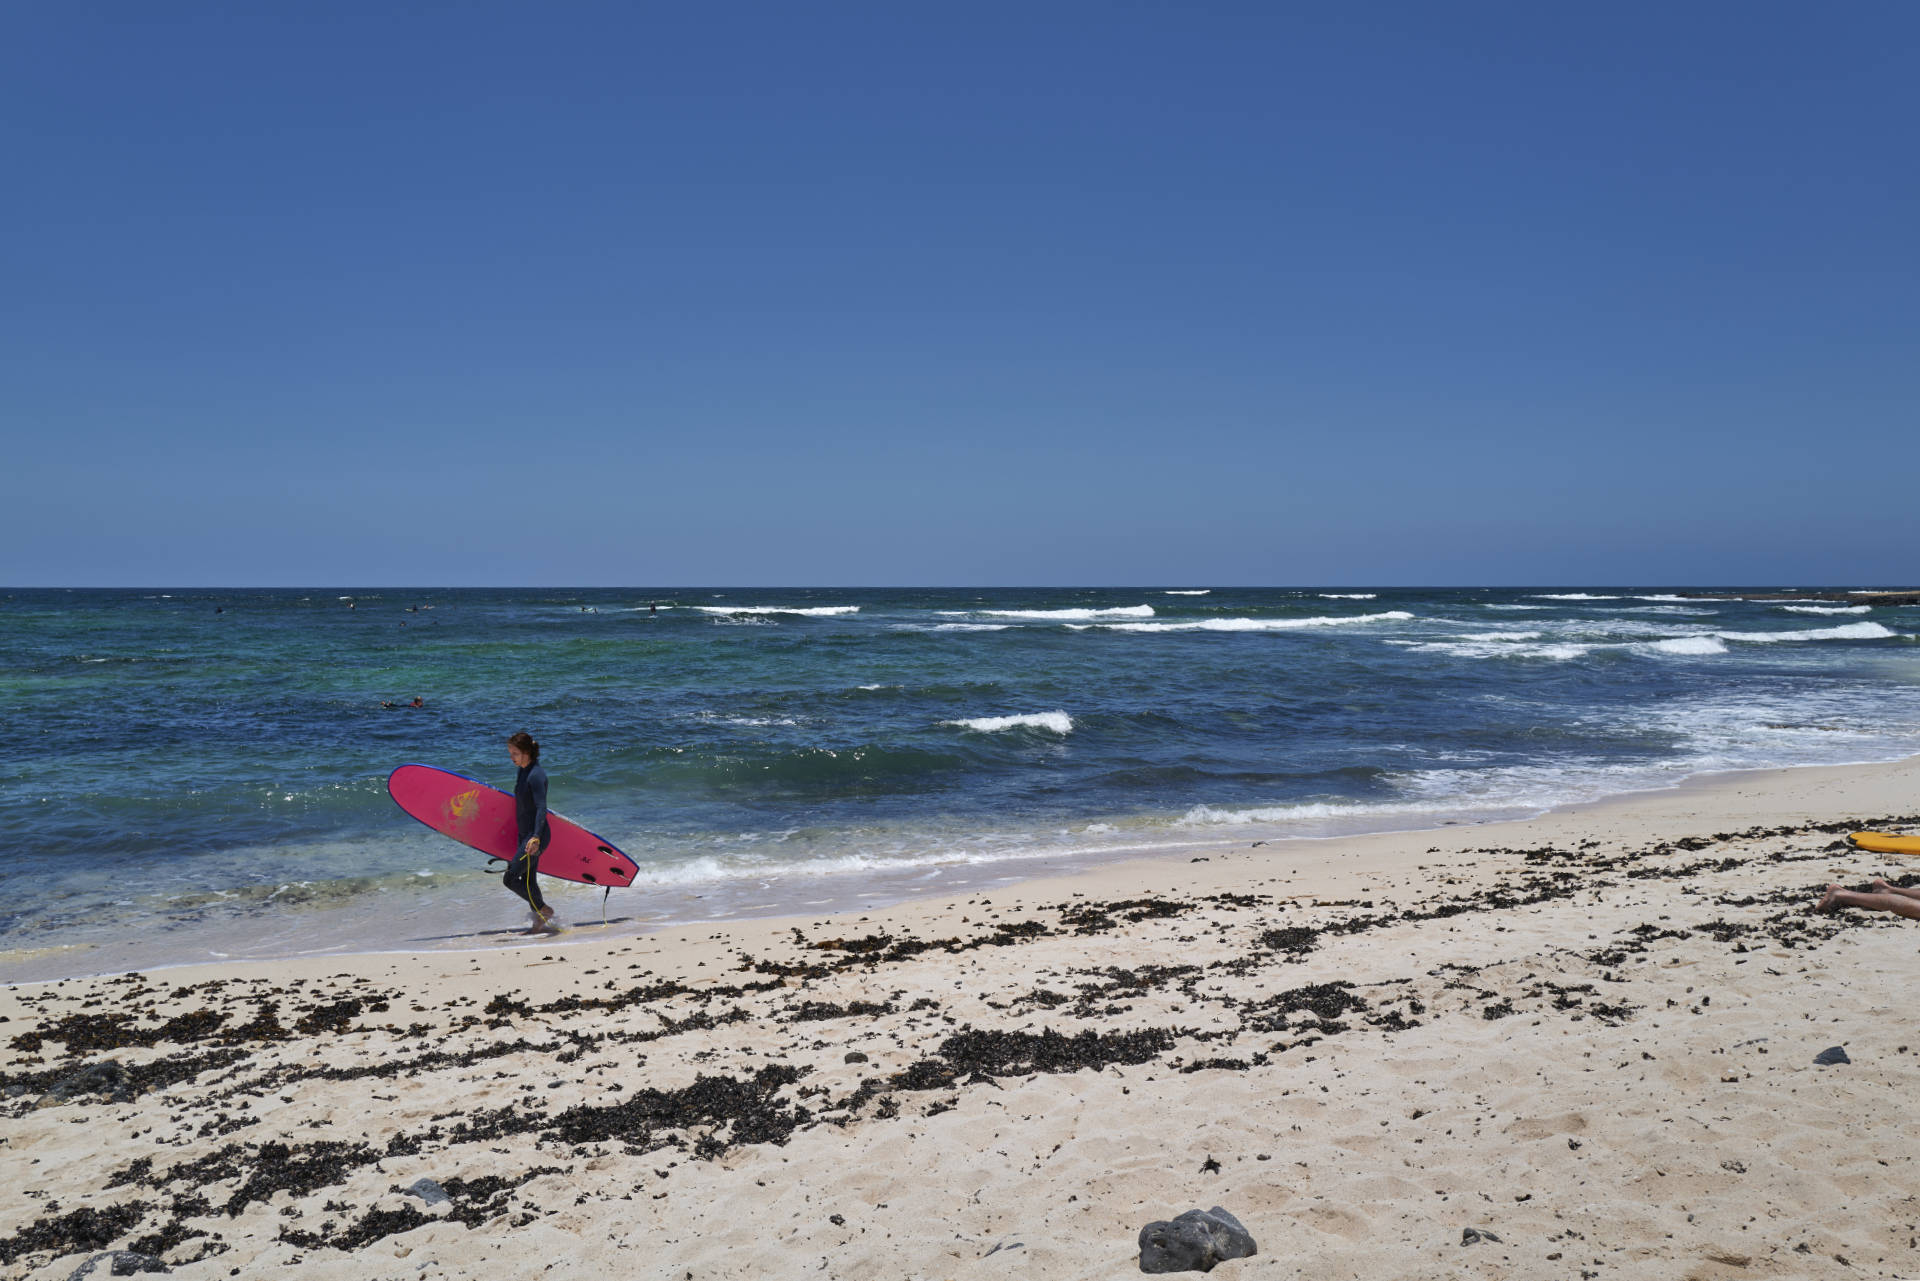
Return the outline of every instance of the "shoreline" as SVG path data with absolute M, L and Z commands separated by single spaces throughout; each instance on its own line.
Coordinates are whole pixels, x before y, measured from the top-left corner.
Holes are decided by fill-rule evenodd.
M 1194 862 L 1144 861 L 850 913 L 677 926 L 654 934 L 492 948 L 197 966 L 0 988 L 0 1137 L 21 1191 L 0 1213 L 0 1279 L 62 1281 L 95 1249 L 136 1248 L 195 1280 L 298 1264 L 302 1278 L 482 1278 L 546 1268 L 546 1275 L 921 1277 L 1108 1277 L 1134 1271 L 1135 1236 L 1146 1221 L 1221 1204 L 1248 1226 L 1261 1253 L 1220 1265 L 1231 1276 L 1408 1277 L 1902 1275 L 1920 1172 L 1884 1107 L 1920 1086 L 1920 1050 L 1901 1015 L 1920 932 L 1897 917 L 1807 912 L 1825 880 L 1912 875 L 1899 859 L 1850 850 L 1839 839 L 1853 821 L 1920 821 L 1920 756 L 1887 765 L 1738 773 L 1511 822 L 1218 850 Z M 403 1190 L 424 1177 L 448 1196 L 430 1205 Z M 1836 1069 L 1811 1062 L 1835 1044 L 1854 1061 Z
M 536 946 L 566 946 L 645 937 L 666 930 L 794 919 L 896 908 L 959 894 L 1003 891 L 1032 884 L 1063 884 L 1124 868 L 1170 868 L 1231 853 L 1254 842 L 1277 853 L 1290 848 L 1378 841 L 1458 831 L 1487 831 L 1624 807 L 1633 809 L 1655 798 L 1737 786 L 1743 779 L 1786 789 L 1796 778 L 1851 778 L 1873 771 L 1920 763 L 1920 753 L 1890 760 L 1697 772 L 1666 783 L 1533 810 L 1501 806 L 1497 817 L 1440 819 L 1437 823 L 1349 832 L 1289 834 L 1273 823 L 1226 824 L 1210 832 L 1197 828 L 1193 840 L 1145 847 L 1138 853 L 1042 853 L 953 864 L 911 865 L 892 873 L 790 874 L 782 886 L 789 901 L 809 891 L 823 896 L 798 911 L 791 902 L 706 916 L 688 909 L 716 889 L 714 883 L 698 882 L 654 892 L 648 901 L 670 900 L 668 912 L 648 918 L 612 907 L 609 928 L 588 917 L 571 922 L 562 934 L 515 941 L 517 926 L 495 923 L 510 915 L 497 889 L 456 871 L 468 881 L 400 905 L 401 919 L 443 920 L 450 908 L 471 914 L 457 918 L 473 925 L 462 934 L 431 937 L 396 937 L 368 946 L 353 942 L 317 947 L 274 947 L 258 942 L 283 921 L 302 931 L 292 942 L 311 943 L 377 920 L 388 932 L 394 907 L 375 898 L 298 911 L 282 918 L 255 917 L 231 926 L 202 929 L 203 938 L 242 937 L 235 951 L 252 953 L 156 959 L 150 950 L 98 968 L 45 972 L 31 962 L 50 953 L 100 950 L 97 941 L 56 942 L 43 946 L 0 947 L 0 985 L 107 977 L 132 970 L 159 972 L 186 968 L 429 954 L 485 944 L 491 951 Z M 591 899 L 591 891 L 549 882 L 549 893 L 563 909 L 568 898 Z M 937 885 L 923 883 L 929 871 L 951 869 L 966 873 Z M 1473 810 L 1436 807 L 1430 815 L 1473 814 Z

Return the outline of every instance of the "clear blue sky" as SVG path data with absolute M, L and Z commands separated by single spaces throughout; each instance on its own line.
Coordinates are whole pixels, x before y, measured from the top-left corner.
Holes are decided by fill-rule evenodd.
M 0 584 L 1912 583 L 1920 451 L 1920 4 L 962 4 L 10 4 L 0 19 L 0 495 L 8 514 Z

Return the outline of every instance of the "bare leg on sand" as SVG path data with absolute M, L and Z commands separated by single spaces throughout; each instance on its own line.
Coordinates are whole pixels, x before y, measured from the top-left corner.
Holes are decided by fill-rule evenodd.
M 1832 912 L 1843 907 L 1852 907 L 1867 910 L 1889 912 L 1910 919 L 1920 920 L 1920 896 L 1910 896 L 1901 892 L 1858 892 L 1844 889 L 1837 884 L 1830 884 L 1815 911 Z

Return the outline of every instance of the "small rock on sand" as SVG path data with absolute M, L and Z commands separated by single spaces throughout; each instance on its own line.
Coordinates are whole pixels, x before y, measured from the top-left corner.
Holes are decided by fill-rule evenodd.
M 1232 1214 L 1217 1205 L 1208 1211 L 1190 1210 L 1169 1221 L 1157 1221 L 1147 1224 L 1139 1233 L 1140 1269 L 1143 1273 L 1166 1273 L 1186 1271 L 1207 1272 L 1223 1260 L 1253 1256 L 1258 1252 L 1253 1238 Z
M 422 1177 L 402 1190 L 404 1194 L 417 1197 L 430 1206 L 451 1202 L 451 1198 L 442 1185 L 430 1178 Z

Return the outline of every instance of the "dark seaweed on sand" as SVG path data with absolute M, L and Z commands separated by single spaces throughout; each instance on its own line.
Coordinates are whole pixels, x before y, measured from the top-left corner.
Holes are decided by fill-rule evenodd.
M 440 1026 L 378 1022 L 405 997 L 361 983 L 342 991 L 228 978 L 165 991 L 137 974 L 99 984 L 122 1008 L 46 1017 L 9 1039 L 19 1057 L 0 1079 L 9 1109 L 125 1098 L 207 1077 L 181 1111 L 213 1112 L 188 1137 L 223 1136 L 260 1123 L 253 1101 L 312 1080 L 387 1080 L 481 1065 L 503 1056 L 546 1056 L 557 1066 L 620 1047 L 629 1065 L 645 1064 L 637 1048 L 671 1037 L 744 1023 L 812 1028 L 852 1020 L 910 1035 L 918 1014 L 945 1019 L 933 998 L 838 1001 L 786 991 L 791 985 L 908 963 L 930 952 L 955 954 L 1178 920 L 1205 905 L 1262 917 L 1248 924 L 1200 922 L 1237 950 L 1209 963 L 1070 968 L 993 1009 L 1065 1020 L 1122 1017 L 1142 1002 L 1181 1001 L 1210 1012 L 1209 1030 L 1163 1025 L 1116 1029 L 961 1027 L 903 1067 L 866 1076 L 837 1102 L 826 1085 L 800 1085 L 812 1069 L 774 1061 L 740 1073 L 703 1073 L 682 1088 L 625 1090 L 605 1076 L 602 1098 L 549 1112 L 533 1094 L 501 1109 L 443 1117 L 389 1134 L 384 1144 L 322 1140 L 225 1141 L 210 1154 L 160 1167 L 154 1155 L 131 1160 L 104 1181 L 144 1198 L 47 1214 L 0 1242 L 0 1261 L 101 1249 L 126 1239 L 145 1253 L 165 1253 L 203 1235 L 202 1256 L 227 1248 L 206 1225 L 284 1191 L 297 1199 L 340 1185 L 386 1158 L 419 1157 L 523 1137 L 591 1154 L 613 1144 L 632 1154 L 668 1148 L 708 1159 L 745 1144 L 783 1144 L 802 1126 L 899 1116 L 904 1102 L 926 1116 L 957 1106 L 962 1091 L 1012 1077 L 1159 1064 L 1180 1071 L 1244 1071 L 1282 1062 L 1279 1055 L 1363 1028 L 1386 1034 L 1416 1025 L 1442 997 L 1479 1019 L 1548 1014 L 1620 1023 L 1639 1007 L 1599 995 L 1665 942 L 1702 938 L 1741 953 L 1765 946 L 1809 947 L 1849 929 L 1886 927 L 1873 919 L 1808 915 L 1818 885 L 1755 893 L 1723 881 L 1718 895 L 1695 882 L 1736 875 L 1743 866 L 1822 861 L 1828 849 L 1685 859 L 1724 843 L 1920 823 L 1909 817 L 1715 833 L 1612 854 L 1595 848 L 1480 851 L 1518 865 L 1476 893 L 1434 894 L 1405 909 L 1359 901 L 1283 908 L 1267 895 L 1149 896 L 1105 903 L 1078 897 L 1010 921 L 979 922 L 971 936 L 918 939 L 891 933 L 811 941 L 795 929 L 799 960 L 740 958 L 739 970 L 763 977 L 734 985 L 647 981 L 537 1003 L 513 993 L 455 1002 Z M 1217 992 L 1207 980 L 1320 961 L 1338 938 L 1443 920 L 1472 929 L 1476 918 L 1630 883 L 1676 885 L 1674 908 L 1709 907 L 1665 926 L 1643 921 L 1570 958 L 1598 968 L 1591 982 L 1497 979 L 1465 965 L 1363 986 L 1346 980 L 1301 985 L 1258 998 Z M 355 1249 L 442 1217 L 473 1226 L 513 1214 L 516 1190 L 538 1175 L 568 1172 L 548 1164 L 513 1174 L 443 1181 L 453 1203 L 431 1215 L 412 1205 L 355 1208 L 328 1201 L 325 1222 L 283 1228 L 280 1239 L 301 1249 Z M 338 1067 L 314 1053 L 254 1071 L 253 1054 L 288 1041 L 385 1035 L 395 1049 Z M 1256 1045 L 1181 1061 L 1178 1046 L 1232 1045 L 1253 1036 Z M 654 1026 L 602 1025 L 595 1016 L 648 1009 Z M 543 1036 L 486 1037 L 540 1019 Z M 456 1033 L 478 1041 L 456 1048 L 416 1043 Z M 105 1054 L 181 1048 L 125 1063 Z

